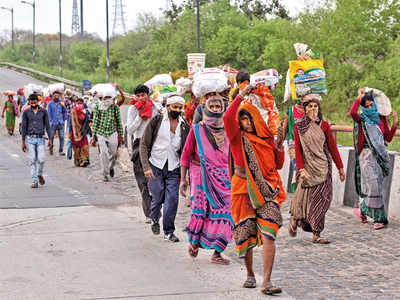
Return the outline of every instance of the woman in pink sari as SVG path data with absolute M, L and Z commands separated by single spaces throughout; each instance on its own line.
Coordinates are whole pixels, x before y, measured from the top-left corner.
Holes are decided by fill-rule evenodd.
M 181 183 L 180 190 L 182 195 L 186 195 L 188 184 L 186 180 L 187 169 L 190 169 L 191 203 L 192 212 L 190 221 L 185 230 L 188 234 L 189 246 L 189 255 L 194 258 L 197 256 L 199 248 L 208 249 L 213 249 L 214 253 L 211 258 L 211 263 L 222 264 L 230 264 L 229 260 L 223 258 L 221 254 L 232 239 L 233 222 L 231 212 L 230 181 L 228 167 L 228 159 L 229 143 L 224 130 L 222 117 L 224 109 L 223 99 L 215 96 L 208 99 L 204 108 L 202 122 L 193 126 L 186 141 L 181 158 Z

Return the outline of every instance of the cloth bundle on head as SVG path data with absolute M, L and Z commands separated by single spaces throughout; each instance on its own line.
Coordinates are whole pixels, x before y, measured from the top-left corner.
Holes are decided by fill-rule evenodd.
M 209 98 L 208 98 L 205 104 L 203 111 L 203 124 L 206 125 L 205 128 L 206 134 L 209 140 L 215 149 L 219 149 L 224 145 L 225 141 L 225 133 L 223 121 L 222 117 L 224 112 L 224 102 L 221 96 L 214 96 Z M 210 102 L 219 102 L 221 106 L 221 112 L 217 113 L 218 112 L 212 112 L 210 108 Z
M 171 96 L 168 98 L 167 99 L 166 105 L 177 104 L 185 105 L 185 99 L 177 95 L 173 95 L 175 96 Z

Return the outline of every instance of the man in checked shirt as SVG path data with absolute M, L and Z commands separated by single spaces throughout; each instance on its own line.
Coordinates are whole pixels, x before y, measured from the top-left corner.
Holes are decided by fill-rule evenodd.
M 121 120 L 119 107 L 113 103 L 113 99 L 115 96 L 115 92 L 111 89 L 107 89 L 103 91 L 102 96 L 94 111 L 92 130 L 93 137 L 92 142 L 92 146 L 96 146 L 97 141 L 99 143 L 100 157 L 102 163 L 103 175 L 104 176 L 103 181 L 108 183 L 109 177 L 114 177 L 114 167 L 116 162 L 118 146 L 123 143 L 123 128 Z

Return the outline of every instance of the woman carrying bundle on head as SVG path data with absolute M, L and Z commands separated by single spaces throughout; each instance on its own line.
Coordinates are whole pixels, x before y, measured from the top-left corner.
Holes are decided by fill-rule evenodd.
M 356 166 L 355 170 L 356 188 L 358 195 L 363 199 L 354 211 L 362 223 L 367 223 L 367 216 L 374 220 L 374 230 L 382 229 L 388 222 L 387 216 L 384 208 L 383 193 L 382 188 L 384 177 L 388 175 L 390 171 L 388 150 L 386 144 L 392 141 L 398 126 L 398 117 L 396 112 L 392 110 L 393 121 L 393 125 L 390 129 L 388 121 L 385 116 L 380 116 L 373 96 L 360 89 L 358 98 L 354 103 L 350 112 L 350 115 L 354 121 L 354 144 L 356 155 Z M 361 115 L 357 112 L 361 106 Z
M 324 228 L 325 220 L 325 216 L 330 206 L 333 194 L 332 181 L 332 159 L 339 171 L 341 181 L 345 181 L 345 174 L 339 152 L 328 122 L 324 121 L 320 107 L 320 99 L 316 94 L 314 98 L 309 98 L 303 102 L 305 114 L 301 120 L 294 125 L 295 150 L 297 169 L 297 186 L 295 194 L 290 207 L 291 218 L 289 225 L 289 234 L 294 238 L 297 233 L 297 227 L 300 226 L 304 231 L 313 232 L 312 243 L 329 244 L 328 240 L 319 236 Z
M 8 97 L 4 104 L 1 117 L 4 118 L 4 113 L 6 117 L 5 124 L 6 128 L 10 136 L 14 134 L 15 125 L 15 121 L 18 116 L 19 118 L 19 109 L 17 103 L 14 99 L 14 97 L 15 93 L 13 92 L 8 91 L 3 94 Z

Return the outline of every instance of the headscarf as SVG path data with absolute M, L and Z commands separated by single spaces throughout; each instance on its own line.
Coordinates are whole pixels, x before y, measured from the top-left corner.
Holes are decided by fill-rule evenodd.
M 225 133 L 223 119 L 222 119 L 224 111 L 224 102 L 222 98 L 218 96 L 209 97 L 204 106 L 203 113 L 203 123 L 205 127 L 206 134 L 214 148 L 214 149 L 218 149 L 224 146 L 225 140 Z M 212 112 L 209 106 L 211 102 L 219 102 L 222 109 L 220 113 Z
M 318 97 L 313 97 L 311 98 L 306 99 L 303 101 L 304 113 L 304 117 L 307 117 L 306 112 L 306 106 L 311 103 L 316 103 L 318 106 L 318 118 L 317 123 L 319 124 L 323 119 L 323 117 L 320 105 L 320 100 L 316 98 Z
M 106 101 L 103 97 L 103 99 L 99 101 L 99 110 L 104 111 L 108 109 L 114 102 L 113 99 L 106 99 Z
M 369 94 L 366 94 L 361 100 L 361 107 L 362 115 L 364 115 L 365 121 L 370 124 L 373 125 L 380 125 L 380 121 L 379 114 L 377 110 L 377 107 L 373 97 Z M 372 107 L 369 109 L 364 106 L 367 100 L 373 101 Z
M 249 103 L 239 106 L 238 117 L 245 114 L 250 118 L 255 132 L 250 133 L 242 130 L 242 140 L 243 138 L 242 148 L 245 165 L 245 169 L 247 178 L 247 184 L 249 199 L 252 206 L 255 209 L 262 207 L 268 201 L 272 201 L 279 205 L 286 199 L 286 195 L 282 185 L 281 179 L 275 165 L 275 154 L 276 146 L 274 142 L 273 135 L 259 111 L 257 107 Z

